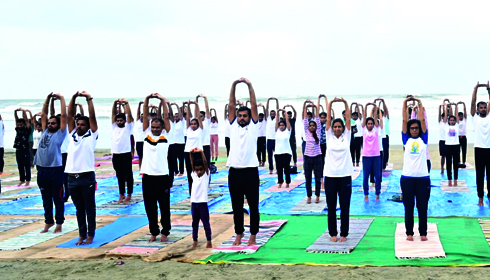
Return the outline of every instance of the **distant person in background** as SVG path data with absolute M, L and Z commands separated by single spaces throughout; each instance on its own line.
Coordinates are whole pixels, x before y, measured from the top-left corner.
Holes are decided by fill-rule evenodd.
M 203 148 L 203 151 L 206 157 L 206 162 L 209 164 L 211 161 L 211 157 L 210 136 L 210 131 L 211 117 L 210 113 L 208 100 L 206 96 L 203 94 L 201 94 L 196 97 L 196 103 L 198 103 L 199 98 L 203 98 L 205 102 L 205 111 L 200 111 L 200 113 L 198 116 L 202 123 L 202 140 L 201 140 Z
M 265 117 L 265 113 L 259 113 L 258 118 L 258 129 L 259 129 L 257 141 L 257 157 L 259 162 L 259 166 L 264 166 L 265 164 L 266 158 L 267 144 L 266 146 L 267 140 L 266 135 L 267 124 L 267 120 L 263 117 Z M 261 103 L 260 103 L 256 106 L 261 107 L 262 107 L 264 112 L 266 111 L 266 110 L 265 106 Z
M 185 128 L 185 124 L 181 109 L 176 102 L 169 105 L 177 107 L 175 112 L 174 110 L 173 123 L 173 127 L 172 125 L 175 149 L 175 159 L 178 160 L 178 164 L 175 165 L 177 168 L 175 175 L 179 177 L 184 175 L 184 166 L 185 162 L 184 159 L 185 139 L 184 134 Z
M 384 134 L 382 139 L 383 155 L 382 171 L 386 170 L 387 165 L 389 160 L 389 137 L 390 133 L 389 124 L 390 118 L 388 108 L 384 99 L 383 98 L 379 98 L 376 100 L 380 101 L 380 106 L 379 106 L 381 109 L 381 102 L 383 106 L 382 114 L 383 116 L 383 124 Z
M 228 104 L 226 104 L 225 107 L 224 111 L 225 129 L 225 145 L 227 153 L 227 157 L 228 159 L 230 148 L 230 127 L 228 119 Z
M 16 123 L 16 135 L 13 146 L 16 150 L 16 159 L 18 167 L 20 180 L 19 181 L 18 186 L 25 184 L 26 186 L 30 186 L 31 176 L 31 165 L 29 145 L 29 138 L 32 133 L 31 128 L 31 124 L 27 120 L 27 115 L 26 110 L 22 108 L 17 108 L 14 112 Z M 19 118 L 17 114 L 18 112 L 22 112 L 24 118 Z
M 142 106 L 144 102 L 140 101 L 138 105 L 137 112 L 137 118 L 134 122 L 133 129 L 132 133 L 134 138 L 135 144 L 135 149 L 138 156 L 139 163 L 139 167 L 141 170 L 141 166 L 143 154 L 143 147 L 144 133 L 142 129 L 142 124 L 143 126 L 142 119 L 143 115 L 141 109 Z
M 32 168 L 34 167 L 33 162 L 34 157 L 33 150 L 34 141 L 33 137 L 35 129 L 34 120 L 32 113 L 29 109 L 25 109 L 28 117 L 28 119 L 26 119 L 26 122 L 30 123 L 31 134 L 29 135 L 29 139 L 28 141 L 29 145 L 30 163 L 30 168 Z
M 212 116 L 211 119 L 210 130 L 210 134 L 211 158 L 212 160 L 217 161 L 219 156 L 219 136 L 218 131 L 219 129 L 218 120 L 216 116 Z
M 443 120 L 447 114 L 448 113 L 444 111 L 444 108 L 441 104 L 439 107 L 439 116 L 438 114 L 439 122 L 439 152 L 441 160 L 440 164 L 441 170 L 441 175 L 444 174 L 444 166 L 446 161 L 445 140 L 445 124 Z
M 446 162 L 447 174 L 449 182 L 448 185 L 453 186 L 451 185 L 457 186 L 458 174 L 459 162 L 460 158 L 459 129 L 458 125 L 459 119 L 454 115 L 449 116 L 446 114 L 444 118 L 445 128 L 445 144 Z M 455 103 L 444 103 L 444 111 L 446 111 L 446 106 L 456 105 Z M 451 168 L 455 169 L 454 170 L 454 183 L 451 182 L 452 176 Z M 458 107 L 456 106 L 455 113 L 457 116 L 458 112 Z
M 1 114 L 0 115 L 0 175 L 2 175 L 4 170 L 4 139 L 5 129 L 3 121 Z M 1 193 L 1 179 L 0 181 L 0 195 Z
M 203 150 L 202 139 L 203 127 L 202 118 L 193 118 L 191 112 L 190 107 L 191 103 L 195 105 L 195 115 L 199 117 L 200 112 L 198 103 L 194 101 L 189 101 L 188 103 L 186 120 L 187 126 L 187 138 L 184 151 L 185 157 L 186 171 L 188 180 L 189 194 L 191 193 L 193 180 L 191 175 L 192 173 L 192 167 L 190 159 L 190 151 L 195 148 Z
M 292 111 L 287 111 L 291 128 L 290 144 L 291 148 L 292 154 L 293 163 L 296 168 L 297 164 L 297 155 L 296 134 L 296 128 L 295 130 L 297 113 L 293 106 L 288 104 L 289 105 L 284 106 L 284 109 L 288 107 L 290 107 Z
M 36 155 L 39 144 L 40 138 L 41 140 L 42 130 L 43 132 L 41 123 L 34 121 L 35 129 L 34 133 L 33 134 L 33 153 L 34 157 Z M 32 126 L 32 123 L 31 124 Z
M 458 125 L 459 141 L 462 154 L 462 163 L 461 167 L 466 169 L 466 164 L 467 144 L 466 130 L 467 118 L 467 114 L 465 102 L 459 101 L 456 106 L 457 106 L 462 103 L 463 107 L 463 112 L 458 112 L 458 116 L 459 121 Z
M 351 132 L 354 136 L 351 142 L 350 149 L 351 156 L 352 158 L 352 162 L 353 166 L 359 167 L 360 160 L 361 156 L 361 150 L 363 142 L 363 130 L 362 125 L 363 117 L 359 110 L 359 104 L 355 102 L 351 104 L 351 110 L 352 114 L 351 117 L 354 122 L 355 123 L 351 123 Z
M 275 123 L 274 121 L 276 116 L 276 112 L 279 108 L 279 102 L 277 98 L 273 97 L 272 97 L 267 100 L 267 101 L 265 113 L 265 117 L 267 121 L 266 128 L 267 145 L 267 149 L 269 168 L 270 174 L 272 174 L 274 169 L 273 157 L 275 149 L 275 136 L 276 132 L 275 127 Z M 271 100 L 275 100 L 276 106 L 276 110 L 270 110 L 269 112 L 269 103 Z
M 315 192 L 316 198 L 315 203 L 319 203 L 320 201 L 321 183 L 323 166 L 322 165 L 322 156 L 320 146 L 321 126 L 320 119 L 316 114 L 319 109 L 319 104 L 316 107 L 311 100 L 306 100 L 303 106 L 303 123 L 305 134 L 305 140 L 306 144 L 304 156 L 304 161 L 305 183 L 307 194 L 307 204 L 311 203 L 312 190 L 311 186 L 312 182 L 312 172 L 314 172 L 315 178 Z M 312 116 L 311 120 L 308 120 L 307 107 L 312 107 Z
M 286 183 L 286 188 L 289 188 L 289 184 L 291 183 L 290 169 L 291 153 L 290 139 L 291 131 L 291 126 L 289 120 L 289 116 L 286 114 L 284 109 L 279 109 L 277 113 L 282 112 L 285 120 L 280 120 L 279 122 L 279 117 L 276 117 L 276 148 L 275 159 L 278 178 L 278 188 L 281 188 L 284 181 L 283 173 L 285 175 Z
M 374 175 L 375 183 L 375 187 L 376 201 L 379 201 L 379 197 L 381 190 L 381 177 L 380 146 L 379 130 L 383 125 L 379 110 L 375 103 L 367 103 L 364 109 L 365 110 L 363 114 L 365 117 L 363 121 L 363 149 L 362 153 L 363 157 L 363 188 L 365 197 L 364 201 L 368 201 L 369 189 L 368 180 L 371 173 Z M 371 114 L 372 117 L 367 117 L 366 112 L 368 105 L 374 105 Z M 378 116 L 375 115 L 379 112 Z

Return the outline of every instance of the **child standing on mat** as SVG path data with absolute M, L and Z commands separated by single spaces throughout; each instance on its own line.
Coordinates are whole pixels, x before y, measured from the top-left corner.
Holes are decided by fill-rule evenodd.
M 206 243 L 206 248 L 212 248 L 212 233 L 210 223 L 208 204 L 209 174 L 208 164 L 207 163 L 206 158 L 202 150 L 195 148 L 191 150 L 190 160 L 192 167 L 192 171 L 191 175 L 193 180 L 193 187 L 191 193 L 191 201 L 192 223 L 193 233 L 192 231 L 193 243 L 193 248 L 196 249 L 198 245 L 198 239 L 199 221 L 202 221 L 205 232 L 207 242 Z

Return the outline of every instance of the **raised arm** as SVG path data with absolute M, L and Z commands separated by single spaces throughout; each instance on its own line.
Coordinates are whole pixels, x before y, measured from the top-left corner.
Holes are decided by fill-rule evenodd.
M 269 106 L 270 100 L 273 98 L 268 98 L 267 103 L 266 101 L 266 106 L 264 114 L 266 115 L 264 116 L 266 120 L 268 119 L 269 115 Z
M 77 109 L 78 107 L 79 109 L 81 117 L 82 116 L 84 116 L 84 110 L 82 104 L 78 103 L 75 104 Z
M 338 99 L 339 102 L 343 102 L 345 106 L 345 114 L 346 120 L 345 125 L 346 127 L 350 132 L 351 128 L 351 112 L 349 108 L 348 102 L 343 98 Z
M 289 106 L 292 110 L 293 114 L 293 118 L 295 118 L 296 120 L 297 114 L 297 113 L 295 109 L 292 105 L 289 105 Z
M 358 104 L 358 110 L 359 118 L 362 119 L 364 118 L 364 106 L 362 104 Z
M 114 99 L 112 110 L 111 120 L 111 124 L 117 123 L 116 122 L 116 116 L 118 113 L 118 106 L 120 102 L 120 99 L 116 99 L 115 101 Z
M 412 100 L 412 97 L 408 97 L 403 101 L 402 114 L 402 131 L 405 135 L 407 132 L 408 114 L 408 102 Z
M 129 103 L 126 99 L 121 99 L 122 105 L 124 105 L 124 109 L 127 116 L 127 123 L 132 123 L 134 120 Z
M 421 129 L 423 133 L 426 133 L 427 130 L 425 116 L 425 110 L 420 99 L 416 98 L 413 98 L 414 100 L 418 102 L 418 119 L 420 120 L 421 124 Z
M 90 129 L 92 132 L 96 132 L 98 129 L 97 121 L 94 107 L 93 102 L 93 97 L 91 97 L 91 95 L 85 91 L 81 91 L 83 92 L 79 93 L 80 96 L 84 96 L 86 99 L 88 108 L 90 125 Z
M 50 117 L 53 116 L 55 116 L 55 112 L 54 101 L 56 100 L 52 99 L 51 98 L 50 105 Z
M 389 113 L 388 108 L 384 99 L 382 98 L 381 97 L 381 101 L 383 105 L 384 116 L 385 115 L 388 120 L 389 118 Z
M 162 116 L 164 123 L 166 132 L 168 133 L 171 129 L 169 118 L 169 113 L 167 103 L 164 97 L 157 93 L 156 94 L 155 92 L 154 97 L 160 99 L 160 103 L 162 104 L 163 113 Z
M 230 94 L 228 108 L 228 119 L 230 123 L 236 118 L 236 96 L 235 98 L 236 85 L 241 82 L 238 80 L 234 80 L 231 87 Z
M 464 115 L 464 119 L 467 119 L 467 112 L 465 103 L 461 101 L 460 103 L 463 104 Z
M 279 118 L 280 115 L 279 114 L 280 111 L 284 111 L 281 109 L 279 110 L 277 110 L 277 114 L 275 120 L 275 131 L 276 131 L 278 130 Z
M 383 129 L 383 115 L 382 115 L 380 107 L 377 107 L 377 111 L 378 115 L 376 119 L 378 119 L 379 125 L 380 128 Z
M 43 108 L 41 114 L 41 122 L 42 130 L 44 131 L 47 127 L 48 113 L 48 109 L 53 93 L 51 92 L 46 98 L 45 103 L 44 101 Z M 66 125 L 65 126 L 66 128 Z
M 183 108 L 187 109 L 186 110 L 186 128 L 189 128 L 190 126 L 190 121 L 192 117 L 190 106 L 191 103 L 190 99 L 184 106 Z
M 75 103 L 79 93 L 78 90 L 72 97 L 68 106 L 67 122 L 68 124 L 68 132 L 71 133 L 76 127 L 75 120 L 74 122 L 74 117 L 76 113 Z M 54 100 L 51 100 L 51 104 L 53 101 Z M 54 106 L 53 109 L 54 111 Z
M 442 107 L 443 106 L 444 117 L 443 120 L 444 123 L 447 123 L 448 117 L 447 109 L 447 105 L 445 104 L 449 104 L 449 106 L 451 106 L 450 103 L 443 103 Z
M 438 120 L 439 124 L 442 120 L 442 113 L 444 110 L 444 105 L 439 105 L 439 109 Z
M 209 105 L 207 97 L 203 94 L 201 94 L 196 97 L 196 104 L 198 101 L 199 97 L 202 97 L 203 98 L 205 102 L 205 106 L 206 118 L 208 119 L 212 118 L 210 116 L 210 112 Z
M 63 95 L 59 94 L 54 94 L 53 93 L 52 98 L 57 98 L 55 99 L 60 100 L 60 107 L 61 105 L 60 112 L 61 110 L 60 119 L 60 129 L 62 132 L 66 130 L 67 122 L 67 116 L 66 103 Z M 47 105 L 46 107 L 46 113 L 47 111 Z M 44 107 L 43 110 L 44 112 Z M 44 131 L 44 126 L 43 129 Z
M 24 119 L 26 123 L 26 127 L 29 128 L 30 128 L 30 124 L 31 125 L 29 121 L 28 122 L 27 111 L 28 110 L 24 109 L 22 110 L 23 114 L 23 119 Z
M 140 101 L 138 104 L 137 111 L 137 120 L 140 120 L 141 116 L 141 107 L 144 103 L 144 101 Z
M 142 125 L 143 131 L 146 131 L 150 125 L 149 120 L 149 113 L 150 115 L 149 108 L 149 99 L 152 98 L 152 93 L 145 98 L 143 105 L 143 112 Z
M 249 89 L 249 93 L 251 106 L 250 110 L 251 108 L 252 117 L 251 115 L 252 121 L 257 122 L 258 120 L 258 115 L 257 102 L 255 92 L 253 87 L 251 83 L 248 79 L 244 78 L 242 78 L 242 81 L 247 84 L 247 85 Z M 278 109 L 278 102 L 276 98 L 277 104 L 276 108 L 277 107 Z
M 228 118 L 228 110 L 229 104 L 227 104 L 225 105 L 224 114 L 224 120 L 227 120 Z
M 190 101 L 189 104 L 193 103 L 195 106 L 194 113 L 198 122 L 200 128 L 203 129 L 203 124 L 200 118 L 199 119 L 200 112 L 199 105 L 198 103 L 194 101 Z
M 456 123 L 459 123 L 458 111 L 458 107 L 457 103 L 453 103 L 455 106 L 455 112 L 454 116 L 455 114 Z
M 285 110 L 284 109 L 284 113 L 285 117 L 284 117 L 286 121 L 286 127 L 288 131 L 291 131 L 291 127 L 290 120 L 289 116 Z

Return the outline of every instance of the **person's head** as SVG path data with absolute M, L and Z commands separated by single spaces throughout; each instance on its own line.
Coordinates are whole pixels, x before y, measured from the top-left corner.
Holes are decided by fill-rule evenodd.
M 259 118 L 259 122 L 262 122 L 264 119 L 264 113 L 259 113 L 258 118 Z
M 452 115 L 451 114 L 448 118 L 448 124 L 451 126 L 455 125 L 457 121 L 456 116 Z
M 292 119 L 292 111 L 287 111 L 287 116 L 288 114 L 289 119 Z
M 175 114 L 174 115 L 174 122 L 179 122 L 180 121 L 179 114 L 177 113 Z
M 338 118 L 332 122 L 332 128 L 334 135 L 338 138 L 341 136 L 345 129 L 345 125 L 342 119 Z
M 345 121 L 345 110 L 342 111 L 342 116 Z
M 82 116 L 80 113 L 77 113 L 74 117 L 75 121 L 79 119 L 78 118 Z
M 123 113 L 120 113 L 116 114 L 116 118 L 115 116 L 117 126 L 121 128 L 125 127 L 126 121 L 126 115 Z
M 357 120 L 359 116 L 358 113 L 359 112 L 353 112 L 351 116 L 351 117 L 353 120 Z
M 163 119 L 159 118 L 155 118 L 151 120 L 150 127 L 151 131 L 153 136 L 160 136 L 163 131 L 164 127 L 164 123 Z
M 322 124 L 326 123 L 327 115 L 325 112 L 321 112 L 319 116 L 320 116 L 320 120 Z
M 193 161 L 194 166 L 194 170 L 198 176 L 198 177 L 202 177 L 203 176 L 205 172 L 205 168 L 204 163 L 202 159 L 198 159 Z
M 42 130 L 42 126 L 41 123 L 37 122 L 35 124 L 35 129 L 39 132 L 43 131 Z
M 238 123 L 241 127 L 245 127 L 246 126 L 250 123 L 251 119 L 251 109 L 247 107 L 243 106 L 239 108 L 237 112 L 237 117 Z
M 420 120 L 416 119 L 412 119 L 407 122 L 407 129 L 408 133 L 411 138 L 416 138 L 420 137 L 422 133 L 421 128 L 421 124 Z
M 285 130 L 287 126 L 285 121 L 284 120 L 280 120 L 278 124 L 278 129 L 281 131 L 285 131 Z
M 486 117 L 487 111 L 487 103 L 486 103 L 482 101 L 480 101 L 479 103 L 478 101 L 477 108 L 478 112 L 481 118 L 482 117 Z
M 312 119 L 312 112 L 307 112 L 307 119 L 310 120 Z
M 199 126 L 199 122 L 198 122 L 197 118 L 192 118 L 190 122 L 190 126 L 193 131 L 197 130 Z
M 218 122 L 217 121 L 216 117 L 214 116 L 211 117 L 211 122 L 214 123 Z
M 308 126 L 308 130 L 312 135 L 315 140 L 316 143 L 319 143 L 319 139 L 317 133 L 316 134 L 317 127 L 317 123 L 314 121 L 309 121 Z
M 204 121 L 205 117 L 206 117 L 206 115 L 205 111 L 200 111 L 200 113 L 199 117 L 201 121 Z
M 25 127 L 26 126 L 26 122 L 25 119 L 21 118 L 19 118 L 16 123 L 16 127 L 21 128 Z
M 275 110 L 271 110 L 270 113 L 270 115 L 271 119 L 275 119 L 276 115 L 276 111 Z
M 157 114 L 155 113 L 150 113 L 149 116 L 150 121 L 151 120 L 157 117 Z
M 81 116 L 76 122 L 76 131 L 79 136 L 83 136 L 90 128 L 90 121 L 88 117 L 86 116 Z M 49 130 L 49 126 L 48 124 L 48 128 Z
M 49 132 L 52 133 L 53 133 L 59 130 L 60 126 L 60 118 L 58 117 L 52 117 L 48 119 L 47 126 Z
M 463 112 L 458 112 L 458 117 L 460 121 L 463 121 L 464 120 L 464 116 Z
M 368 130 L 368 131 L 372 131 L 372 130 L 374 126 L 374 118 L 370 117 L 369 116 L 366 120 L 366 126 Z

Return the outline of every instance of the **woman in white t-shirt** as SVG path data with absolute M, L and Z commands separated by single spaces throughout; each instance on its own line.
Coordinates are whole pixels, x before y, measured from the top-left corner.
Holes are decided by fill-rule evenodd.
M 211 108 L 210 112 L 214 112 L 214 116 L 211 117 L 210 130 L 209 128 L 210 134 L 210 139 L 211 155 L 211 159 L 215 161 L 217 161 L 219 154 L 219 149 L 218 142 L 219 144 L 218 127 L 218 120 L 216 116 L 216 110 Z
M 42 134 L 42 128 L 41 123 L 37 122 L 35 122 L 35 129 L 33 133 L 33 154 L 35 157 L 38 148 L 39 142 L 41 138 Z
M 326 131 L 327 146 L 324 169 L 323 173 L 328 212 L 328 223 L 329 233 L 333 242 L 337 242 L 337 218 L 336 213 L 338 195 L 341 211 L 340 242 L 345 242 L 348 235 L 349 227 L 349 213 L 352 190 L 352 179 L 353 167 L 351 159 L 350 145 L 351 141 L 351 121 L 344 124 L 343 120 L 339 118 L 332 121 L 332 114 L 327 114 Z M 327 101 L 327 111 L 330 112 L 332 103 L 337 102 L 342 102 L 345 106 L 345 116 L 348 121 L 351 117 L 351 113 L 347 102 L 342 98 L 335 98 L 329 103 Z
M 186 120 L 187 128 L 187 137 L 185 146 L 184 150 L 186 170 L 188 180 L 189 188 L 189 194 L 191 193 L 193 180 L 191 175 L 192 171 L 192 167 L 190 159 L 190 151 L 195 148 L 203 150 L 202 138 L 203 128 L 203 124 L 200 118 L 192 118 L 190 107 L 191 103 L 195 105 L 194 115 L 199 117 L 200 115 L 199 105 L 197 102 L 189 100 L 187 110 Z
M 408 113 L 403 113 L 402 132 L 402 139 L 404 147 L 404 156 L 402 173 L 400 183 L 405 211 L 405 223 L 407 240 L 413 241 L 414 213 L 415 199 L 418 212 L 419 222 L 419 230 L 422 241 L 427 241 L 427 221 L 428 203 L 430 196 L 430 180 L 427 163 L 426 150 L 428 146 L 428 135 L 425 122 L 424 111 L 421 100 L 413 97 L 408 97 L 403 104 L 403 112 L 408 112 L 407 106 L 407 102 L 414 101 L 418 101 L 418 119 L 407 120 Z
M 283 120 L 279 120 L 279 114 L 276 118 L 275 126 L 276 130 L 275 143 L 275 153 L 274 157 L 276 162 L 276 166 L 278 178 L 278 188 L 281 188 L 284 182 L 283 173 L 284 172 L 286 179 L 286 188 L 288 188 L 291 181 L 290 172 L 290 163 L 292 155 L 291 145 L 289 141 L 291 134 L 291 126 L 289 120 L 289 116 L 286 114 L 284 109 L 279 109 L 277 113 L 282 111 L 283 115 Z
M 455 115 L 444 114 L 444 124 L 445 147 L 446 163 L 448 182 L 449 187 L 453 185 L 451 181 L 453 179 L 452 175 L 451 168 L 453 168 L 454 172 L 454 186 L 457 186 L 458 174 L 460 155 L 459 130 L 458 124 L 460 120 L 456 117 L 458 114 L 458 108 L 456 103 L 448 103 L 449 106 L 456 104 Z M 447 112 L 447 102 L 444 105 L 444 111 Z

